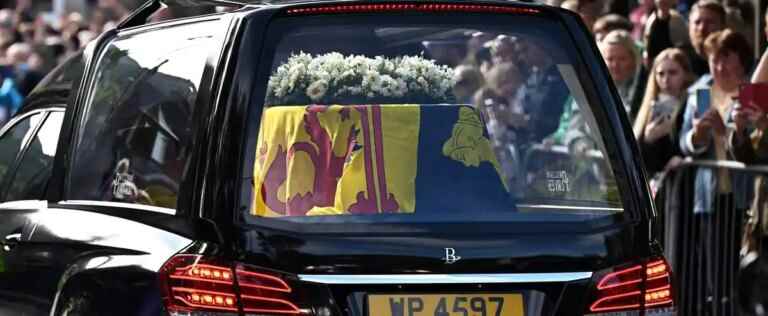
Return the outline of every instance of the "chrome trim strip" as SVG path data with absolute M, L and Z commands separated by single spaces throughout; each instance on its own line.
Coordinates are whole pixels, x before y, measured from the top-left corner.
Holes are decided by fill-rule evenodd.
M 43 109 L 38 109 L 26 112 L 18 116 L 12 118 L 1 126 L 0 127 L 0 137 L 2 137 L 11 127 L 15 125 L 21 121 L 30 117 L 36 114 L 46 114 L 44 113 L 50 110 L 47 108 L 41 108 Z M 30 126 L 30 130 L 37 127 L 40 122 L 39 120 L 34 126 Z
M 577 210 L 583 210 L 604 211 L 624 211 L 624 208 L 599 207 L 590 207 L 572 206 L 556 205 L 534 204 L 517 204 L 518 207 L 532 208 L 545 209 L 554 209 Z
M 58 202 L 59 204 L 66 205 L 75 205 L 98 206 L 134 209 L 154 212 L 171 215 L 176 215 L 176 210 L 168 208 L 139 204 L 131 203 L 116 202 L 102 201 L 80 200 L 66 200 Z
M 0 203 L 0 209 L 21 210 L 40 210 L 48 208 L 48 202 L 43 200 L 18 200 L 16 201 L 11 201 Z
M 562 273 L 522 273 L 500 274 L 409 274 L 365 275 L 310 275 L 302 274 L 298 275 L 299 279 L 303 281 L 327 284 L 450 284 L 473 283 L 538 283 L 567 282 L 592 278 L 592 272 L 564 272 Z

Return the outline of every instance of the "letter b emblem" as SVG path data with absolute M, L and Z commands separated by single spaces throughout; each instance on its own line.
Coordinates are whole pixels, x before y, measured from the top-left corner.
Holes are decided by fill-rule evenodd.
M 456 262 L 461 259 L 461 257 L 456 255 L 456 252 L 454 248 L 445 248 L 445 257 L 441 258 L 445 261 L 446 264 L 452 264 Z

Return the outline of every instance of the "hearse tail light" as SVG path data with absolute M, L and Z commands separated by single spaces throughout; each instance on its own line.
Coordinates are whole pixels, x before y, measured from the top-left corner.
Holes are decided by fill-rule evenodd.
M 608 313 L 612 315 L 617 312 L 648 311 L 653 310 L 655 314 L 663 315 L 667 311 L 671 312 L 674 308 L 673 292 L 669 264 L 663 259 L 653 259 L 641 264 L 621 268 L 600 276 L 596 288 L 597 298 L 590 304 L 589 313 L 598 313 L 592 315 L 600 315 L 599 313 Z
M 444 4 L 435 3 L 431 4 L 424 3 L 420 4 L 416 3 L 378 3 L 376 4 L 356 4 L 326 5 L 292 8 L 286 11 L 288 15 L 306 15 L 329 14 L 360 13 L 402 12 L 451 12 L 474 13 L 501 13 L 524 14 L 535 14 L 541 12 L 533 8 L 514 7 L 495 5 L 469 4 L 446 3 Z
M 243 305 L 243 311 L 247 313 L 287 315 L 296 315 L 300 314 L 299 308 L 288 300 L 287 294 L 292 292 L 291 287 L 283 280 L 275 276 L 254 271 L 245 265 L 239 263 L 236 267 L 236 273 L 239 284 L 240 294 L 240 298 Z
M 168 312 L 172 314 L 189 314 L 193 315 L 197 312 L 208 315 L 213 315 L 217 312 L 222 313 L 237 313 L 241 311 L 263 315 L 301 315 L 299 308 L 290 301 L 286 294 L 293 292 L 291 287 L 283 280 L 279 276 L 257 270 L 245 265 L 207 258 L 199 255 L 176 255 L 166 262 L 160 270 L 160 281 L 163 302 Z

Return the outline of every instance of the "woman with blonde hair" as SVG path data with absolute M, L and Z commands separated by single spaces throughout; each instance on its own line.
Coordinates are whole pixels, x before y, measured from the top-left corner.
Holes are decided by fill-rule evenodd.
M 687 96 L 687 87 L 692 83 L 694 76 L 690 63 L 685 53 L 679 48 L 668 48 L 659 53 L 653 62 L 642 101 L 633 129 L 642 153 L 649 175 L 654 176 L 662 171 L 672 157 L 680 155 L 678 142 Z
M 618 91 L 625 109 L 631 120 L 635 119 L 641 103 L 642 89 L 645 85 L 647 75 L 643 69 L 639 50 L 636 45 L 629 32 L 622 30 L 613 30 L 604 36 L 602 40 L 598 43 L 598 47 L 608 68 L 609 72 Z

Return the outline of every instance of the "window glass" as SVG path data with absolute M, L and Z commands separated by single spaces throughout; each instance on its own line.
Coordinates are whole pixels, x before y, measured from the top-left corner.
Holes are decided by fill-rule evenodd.
M 171 208 L 176 208 L 176 199 L 183 168 L 189 155 L 192 115 L 207 57 L 213 46 L 213 34 L 218 22 L 206 22 L 180 26 L 120 37 L 108 45 L 103 51 L 97 65 L 90 94 L 86 102 L 69 181 L 68 199 L 126 202 Z
M 50 177 L 57 146 L 58 139 L 64 115 L 64 111 L 54 111 L 48 116 L 27 148 L 21 160 L 6 194 L 5 200 L 10 201 L 16 200 L 39 199 L 43 196 L 47 184 Z
M 593 84 L 584 77 L 580 57 L 561 23 L 537 15 L 505 16 L 468 14 L 459 25 L 449 18 L 425 19 L 417 16 L 388 19 L 356 15 L 343 18 L 311 16 L 282 19 L 271 24 L 267 41 L 274 44 L 263 59 L 271 62 L 262 115 L 251 122 L 259 124 L 252 134 L 254 143 L 248 176 L 251 215 L 303 223 L 328 222 L 461 222 L 521 220 L 559 221 L 613 218 L 623 211 L 612 164 L 598 122 L 599 102 L 590 102 L 583 89 Z
M 13 165 L 18 155 L 23 148 L 23 146 L 32 136 L 34 129 L 42 118 L 42 114 L 36 113 L 19 121 L 4 134 L 0 140 L 0 183 L 4 183 L 5 179 Z
M 49 89 L 71 89 L 74 85 L 78 83 L 82 76 L 85 66 L 84 60 L 82 52 L 79 52 L 68 58 L 42 79 L 40 83 L 33 89 L 33 93 L 37 93 Z

